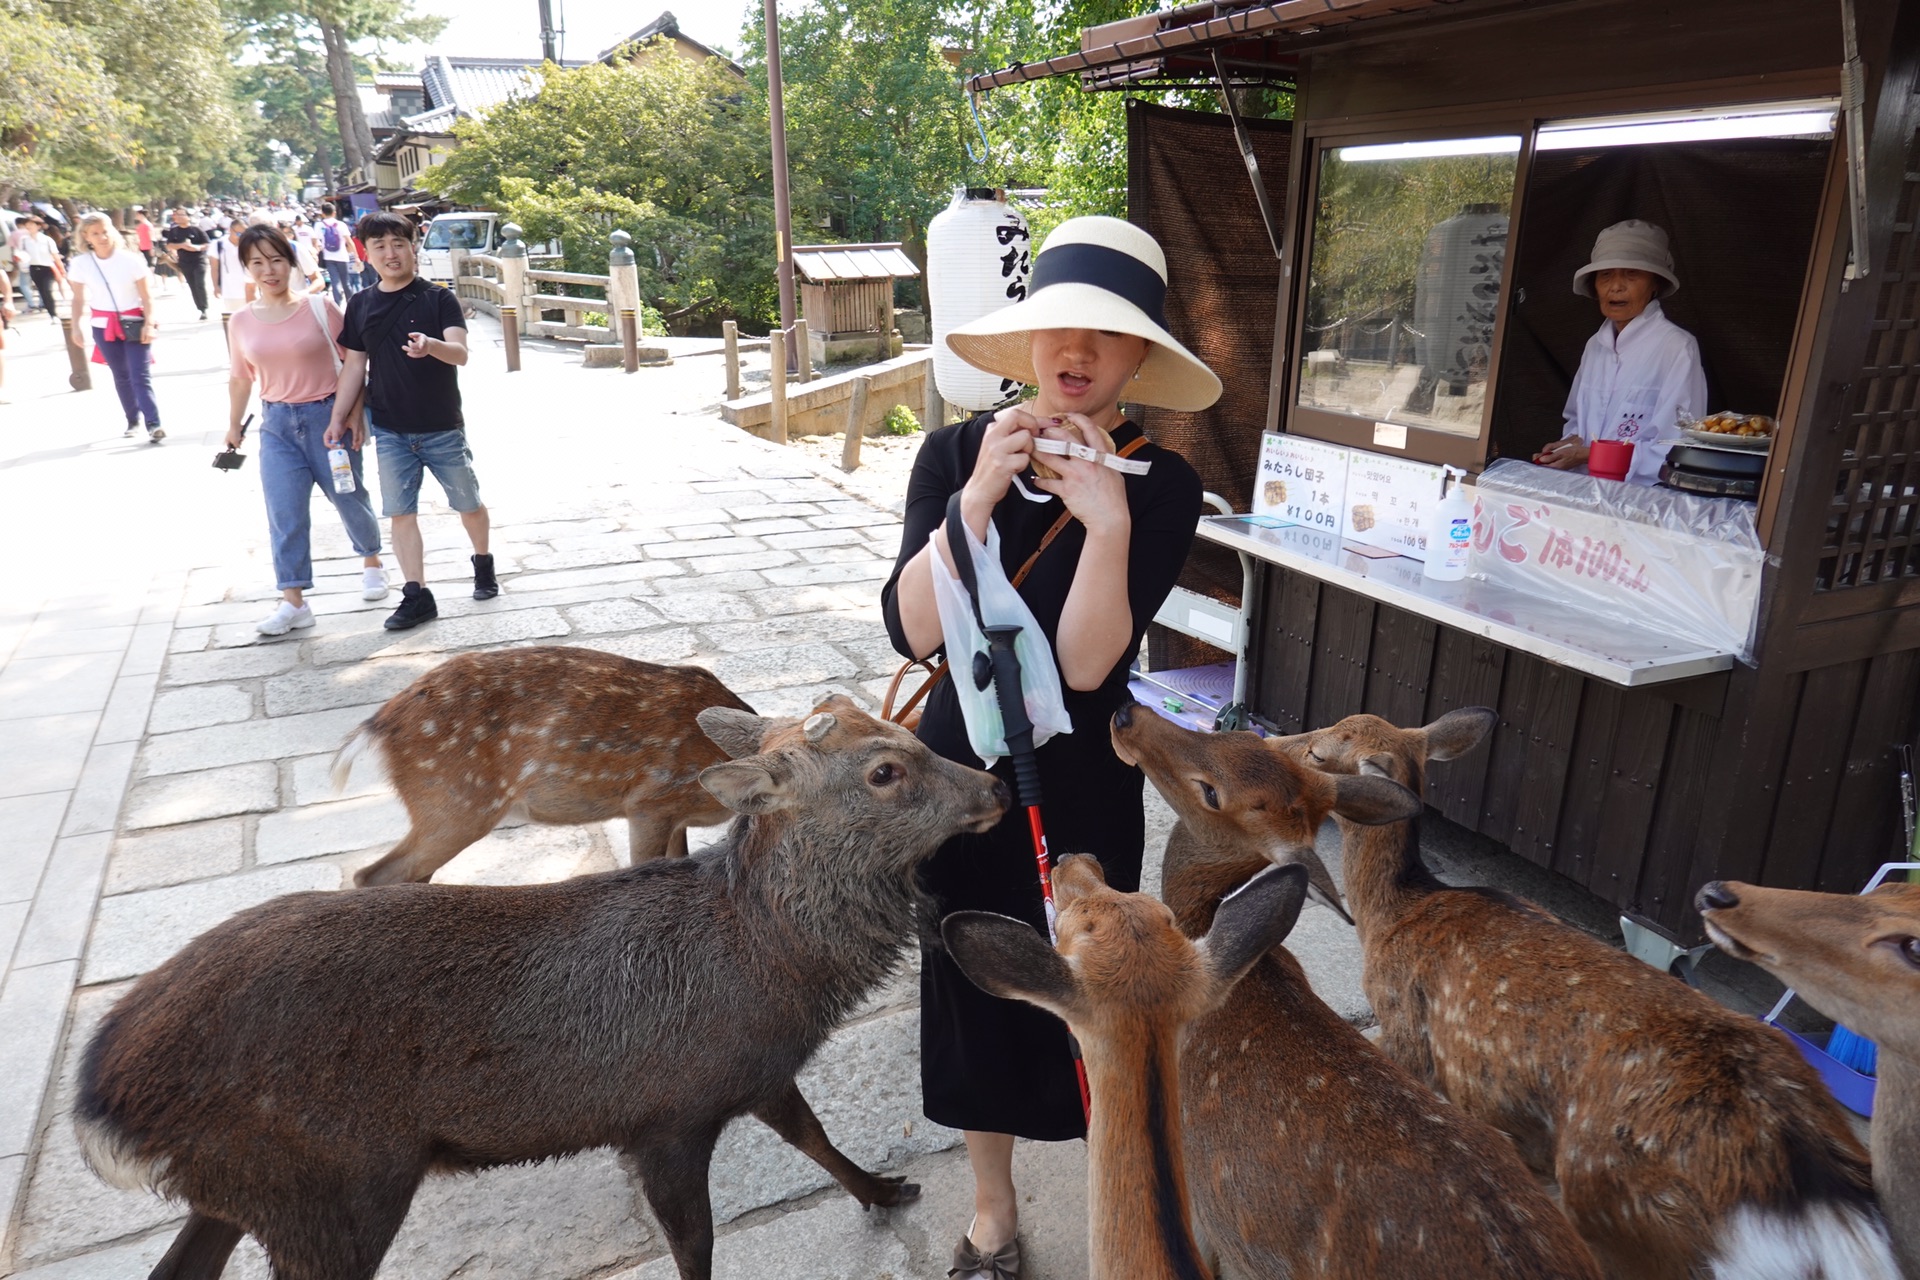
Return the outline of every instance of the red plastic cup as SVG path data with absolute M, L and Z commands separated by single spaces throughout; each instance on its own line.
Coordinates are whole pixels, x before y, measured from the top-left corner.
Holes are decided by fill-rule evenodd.
M 1598 440 L 1591 443 L 1587 469 L 1592 476 L 1615 481 L 1624 481 L 1631 466 L 1635 445 L 1631 442 L 1611 440 Z

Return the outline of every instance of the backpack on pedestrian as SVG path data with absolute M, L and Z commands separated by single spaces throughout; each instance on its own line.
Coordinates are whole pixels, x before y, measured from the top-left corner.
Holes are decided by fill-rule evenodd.
M 324 251 L 330 253 L 338 252 L 342 247 L 342 239 L 338 222 L 331 218 L 322 223 L 322 242 Z

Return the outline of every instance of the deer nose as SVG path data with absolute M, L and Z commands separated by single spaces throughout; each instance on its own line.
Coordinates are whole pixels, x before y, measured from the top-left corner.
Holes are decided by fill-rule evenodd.
M 1696 908 L 1703 912 L 1709 909 L 1730 909 L 1739 905 L 1739 898 L 1724 881 L 1713 881 L 1703 886 L 1696 895 L 1695 904 Z
M 1120 706 L 1113 715 L 1112 720 L 1113 727 L 1121 729 L 1129 728 L 1132 723 L 1134 710 L 1139 705 L 1133 702 L 1129 702 Z
M 1000 806 L 1003 812 L 1012 807 L 1012 793 L 1005 781 L 995 778 L 992 794 L 995 800 Z

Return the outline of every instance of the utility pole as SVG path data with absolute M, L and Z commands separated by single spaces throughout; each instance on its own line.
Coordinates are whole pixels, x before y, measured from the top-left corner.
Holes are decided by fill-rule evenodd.
M 791 219 L 782 78 L 780 63 L 777 0 L 764 0 L 769 89 L 770 123 L 776 228 L 777 277 L 782 329 L 791 329 L 795 321 Z M 793 367 L 793 353 L 789 351 L 789 368 Z
M 556 36 L 552 13 L 552 0 L 538 0 L 540 24 L 540 35 L 544 60 L 557 63 Z

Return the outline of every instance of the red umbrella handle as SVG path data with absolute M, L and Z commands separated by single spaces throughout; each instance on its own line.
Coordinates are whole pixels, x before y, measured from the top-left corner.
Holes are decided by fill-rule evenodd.
M 1057 914 L 1051 880 L 1050 857 L 1039 808 L 1036 804 L 1027 809 L 1027 813 L 1041 891 L 1049 941 L 1057 946 Z M 1085 1064 L 1076 1038 L 1069 1031 L 1068 1035 L 1084 1117 L 1090 1122 L 1091 1116 L 1090 1088 Z

